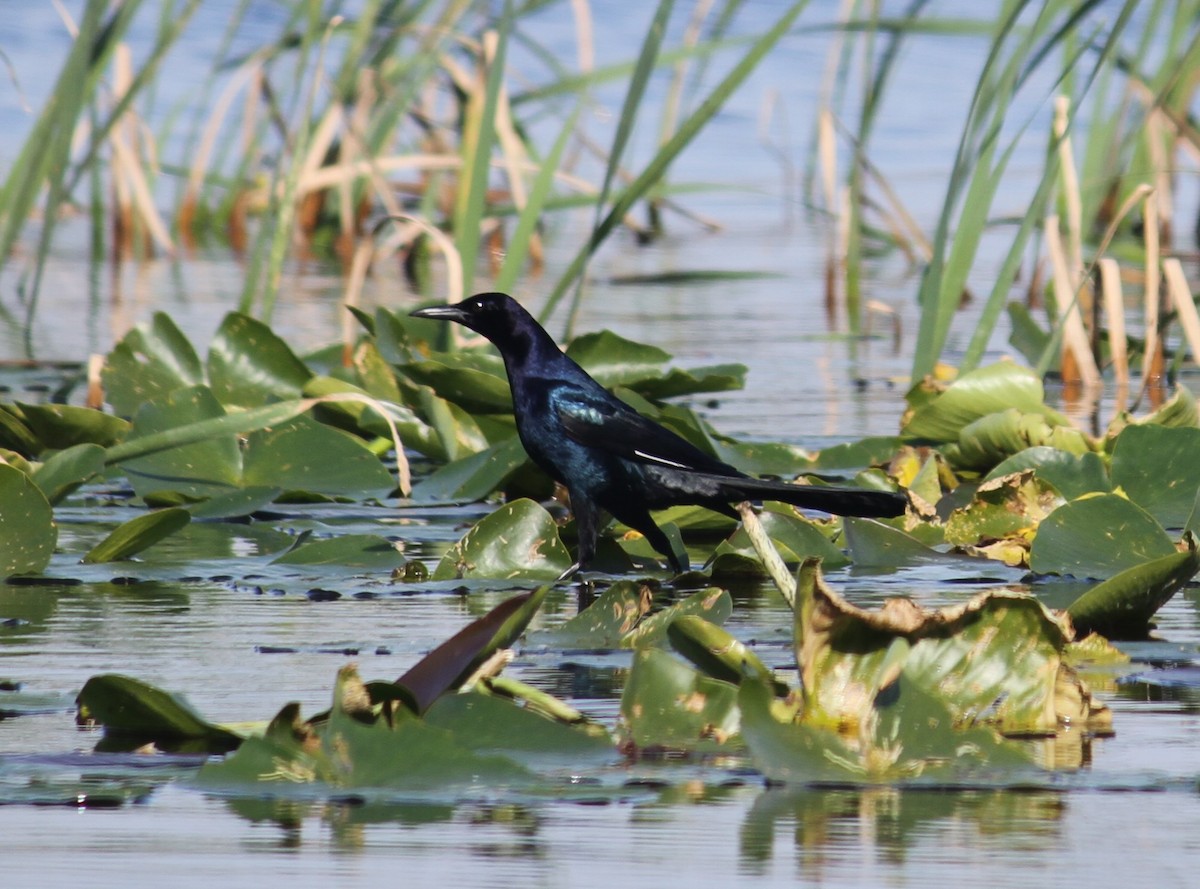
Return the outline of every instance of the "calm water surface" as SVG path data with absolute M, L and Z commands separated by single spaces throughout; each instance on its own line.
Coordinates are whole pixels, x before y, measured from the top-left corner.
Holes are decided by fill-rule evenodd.
M 1114 711 L 1117 736 L 1094 743 L 1089 768 L 1020 791 L 766 788 L 755 775 L 695 767 L 627 767 L 641 782 L 618 799 L 592 805 L 500 797 L 376 807 L 319 802 L 280 804 L 224 801 L 169 782 L 114 810 L 16 805 L 0 807 L 0 867 L 11 886 L 338 886 L 379 884 L 490 886 L 1023 886 L 1068 880 L 1094 886 L 1195 886 L 1200 872 L 1200 692 L 1191 688 L 1101 681 L 1102 694 Z M 671 351 L 682 365 L 739 361 L 750 367 L 747 388 L 704 408 L 724 432 L 821 444 L 897 429 L 915 325 L 914 279 L 886 262 L 873 269 L 871 296 L 895 312 L 903 335 L 894 347 L 890 319 L 875 317 L 872 338 L 848 341 L 822 308 L 821 264 L 829 231 L 782 191 L 782 169 L 756 138 L 756 117 L 767 90 L 780 90 L 789 119 L 791 157 L 802 158 L 824 51 L 820 39 L 795 37 L 773 56 L 675 171 L 680 180 L 732 182 L 740 188 L 695 199 L 697 207 L 726 225 L 716 234 L 668 217 L 669 237 L 648 249 L 618 239 L 597 259 L 579 330 L 608 328 Z M 117 670 L 184 693 L 201 712 L 219 721 L 263 719 L 289 699 L 311 713 L 327 706 L 335 671 L 353 659 L 368 678 L 397 677 L 426 650 L 510 592 L 395 591 L 380 577 L 354 578 L 338 602 L 310 602 L 300 580 L 260 593 L 251 582 L 215 580 L 236 563 L 198 562 L 183 539 L 126 585 L 105 568 L 73 586 L 0 587 L 0 675 L 68 703 L 57 712 L 0 721 L 0 782 L 49 782 L 94 768 L 95 734 L 74 727 L 68 701 L 90 675 Z M 219 252 L 95 275 L 86 267 L 83 233 L 69 234 L 49 269 L 29 340 L 12 324 L 0 334 L 0 358 L 80 359 L 107 350 L 130 324 L 164 309 L 202 346 L 241 292 L 242 270 Z M 976 45 L 927 41 L 906 53 L 896 102 L 876 133 L 903 195 L 921 221 L 932 223 L 978 61 Z M 315 264 L 294 271 L 274 322 L 283 337 L 303 348 L 328 342 L 340 327 L 340 276 Z M 566 694 L 597 719 L 615 717 L 621 661 L 577 671 L 560 655 L 534 651 L 519 656 L 514 674 Z M 13 61 L 31 103 L 38 107 L 55 69 L 27 61 L 62 50 L 61 31 L 48 3 L 0 22 L 0 46 Z M 882 576 L 837 571 L 829 579 L 852 601 L 869 604 L 898 593 L 939 604 L 977 591 L 915 569 Z M 784 631 L 791 621 L 775 594 L 763 588 L 743 592 L 730 627 L 775 667 L 791 666 Z M 1135 648 L 1147 665 L 1193 664 L 1200 650 L 1200 597 L 1191 589 L 1161 613 L 1159 642 Z M 396 532 L 395 510 L 367 511 L 329 524 L 338 532 L 394 531 L 432 555 L 478 510 L 426 515 Z M 761 270 L 779 277 L 684 287 L 618 287 L 609 280 L 623 275 L 708 268 Z M 79 554 L 124 515 L 99 526 L 84 508 L 64 512 L 60 550 L 49 576 L 79 577 Z M 599 42 L 615 60 L 639 39 L 647 9 L 624 3 L 638 14 L 598 17 Z M 201 59 L 218 36 L 230 4 L 207 4 L 179 67 L 178 89 L 187 90 L 188 52 Z M 548 259 L 552 271 L 574 253 L 589 216 L 556 221 Z M 402 308 L 415 299 L 385 273 L 373 283 L 367 299 Z M 573 596 L 566 590 L 549 603 L 539 625 L 553 625 L 573 613 Z M 0 305 L 24 318 L 12 270 L 0 272 Z M 536 305 L 555 279 L 552 272 L 522 284 L 522 294 Z M 22 121 L 15 97 L 0 95 L 0 114 Z M 259 545 L 249 534 L 229 552 L 244 559 Z M 835 3 L 813 3 L 809 23 L 826 19 Z M 1017 182 L 1036 171 L 1035 161 L 1016 158 Z M 765 17 L 777 4 L 749 4 L 748 17 Z M 952 343 L 963 345 L 972 322 L 964 315 Z M 548 16 L 544 26 L 570 33 L 566 21 Z M 271 33 L 273 8 L 263 5 L 264 30 Z

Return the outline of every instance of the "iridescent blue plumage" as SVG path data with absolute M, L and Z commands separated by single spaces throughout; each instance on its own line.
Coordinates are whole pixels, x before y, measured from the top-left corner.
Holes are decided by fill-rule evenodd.
M 837 514 L 880 517 L 902 514 L 907 501 L 899 494 L 840 487 L 803 486 L 751 478 L 641 414 L 610 393 L 562 351 L 535 319 L 512 298 L 499 292 L 476 295 L 456 305 L 427 308 L 412 313 L 416 316 L 456 321 L 488 338 L 502 355 L 512 392 L 517 431 L 532 461 L 567 488 L 577 524 L 579 544 L 575 564 L 562 576 L 566 577 L 587 565 L 594 555 L 602 510 L 643 534 L 654 548 L 668 557 L 675 571 L 686 570 L 686 563 L 651 517 L 650 510 L 681 504 L 701 505 L 737 518 L 730 504 L 747 500 L 771 499 Z

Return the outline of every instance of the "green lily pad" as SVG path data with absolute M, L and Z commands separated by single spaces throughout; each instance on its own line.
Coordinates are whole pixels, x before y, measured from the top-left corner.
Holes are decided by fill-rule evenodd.
M 1148 561 L 1176 553 L 1170 537 L 1154 517 L 1139 506 L 1115 494 L 1103 494 L 1079 499 L 1066 504 L 1053 512 L 1040 525 L 1030 551 L 1030 568 L 1040 574 L 1058 574 L 1106 579 Z
M 671 359 L 670 354 L 657 347 L 628 340 L 607 330 L 582 335 L 574 339 L 565 351 L 567 355 L 578 363 L 601 384 L 609 388 L 662 375 L 665 363 Z
M 130 459 L 122 462 L 122 468 L 137 494 L 144 498 L 163 491 L 177 492 L 193 499 L 203 499 L 241 486 L 242 457 L 236 436 L 231 432 Z M 156 434 L 173 432 L 189 424 L 226 417 L 225 410 L 206 386 L 194 386 L 176 390 L 159 400 L 144 404 L 136 415 L 132 431 L 124 447 L 136 446 L 138 440 Z
M 97 410 L 66 404 L 33 404 L 17 403 L 25 422 L 45 449 L 59 450 L 82 444 L 94 444 L 107 447 L 124 439 L 130 430 L 130 423 L 122 418 Z
M 185 509 L 176 507 L 152 511 L 123 523 L 87 553 L 82 560 L 85 564 L 102 563 L 127 559 L 171 535 L 191 522 L 191 514 Z
M 717 625 L 725 623 L 732 614 L 732 598 L 728 591 L 715 587 L 711 587 L 695 593 L 672 605 L 652 614 L 641 621 L 633 631 L 622 638 L 622 647 L 640 649 L 665 646 L 668 641 L 668 631 L 673 622 L 684 616 L 697 616 Z
M 0 464 L 0 578 L 20 574 L 36 574 L 44 570 L 52 557 L 58 536 L 51 506 L 37 485 L 24 472 L 5 464 Z
M 438 395 L 474 413 L 512 413 L 512 398 L 502 361 L 495 355 L 478 352 L 436 353 L 421 361 L 404 365 L 402 371 L 415 382 L 431 387 Z
M 869 723 L 841 733 L 826 726 L 782 719 L 771 711 L 776 702 L 770 690 L 761 682 L 743 682 L 738 693 L 742 737 L 757 768 L 772 781 L 783 783 L 840 782 L 892 782 L 904 780 L 965 780 L 978 773 L 992 778 L 998 772 L 1029 769 L 1035 764 L 1030 748 L 1005 739 L 989 726 L 962 727 L 942 700 L 901 677 L 896 679 Z
M 360 440 L 346 433 L 322 424 L 305 415 L 291 421 L 248 435 L 244 454 L 241 484 L 248 486 L 271 487 L 306 491 L 333 496 L 384 496 L 395 488 L 396 482 L 374 453 L 367 449 Z
M 903 438 L 939 442 L 956 442 L 963 427 L 985 416 L 1012 408 L 1022 413 L 1042 414 L 1058 425 L 1069 425 L 1067 419 L 1045 407 L 1043 382 L 1032 370 L 1010 363 L 1003 362 L 979 368 L 963 375 L 943 391 L 929 396 L 918 388 L 909 394 L 910 403 L 919 403 L 902 428 Z
M 85 483 L 103 471 L 105 460 L 105 449 L 96 444 L 87 443 L 77 445 L 58 452 L 48 457 L 32 474 L 32 478 L 51 504 L 57 504 Z
M 203 742 L 211 752 L 224 752 L 235 748 L 243 741 L 240 735 L 209 722 L 199 715 L 181 698 L 133 678 L 116 674 L 102 674 L 90 678 L 79 693 L 78 700 L 81 715 L 104 726 L 106 735 L 127 737 L 135 747 L 149 740 L 160 741 L 198 740 Z
M 813 522 L 790 513 L 790 507 L 782 506 L 787 512 L 765 509 L 760 516 L 760 522 L 786 563 L 795 564 L 810 556 L 819 556 L 826 568 L 837 568 L 850 564 L 850 558 L 824 535 Z M 739 528 L 730 538 L 718 545 L 713 554 L 717 557 L 734 554 L 757 560 L 757 555 L 744 529 Z M 765 575 L 765 567 L 760 573 Z
M 331 788 L 386 789 L 390 791 L 455 793 L 482 787 L 526 786 L 534 780 L 534 774 L 507 757 L 481 754 L 462 744 L 454 733 L 409 716 L 391 722 L 372 714 L 371 709 L 347 704 L 364 690 L 353 666 L 340 670 L 334 705 L 327 720 L 315 726 L 300 722 L 298 705 L 289 704 L 273 720 L 263 736 L 247 738 L 234 755 L 204 765 L 193 782 L 198 788 L 226 793 L 259 795 L 273 786 L 292 791 L 298 785 L 321 785 Z
M 1200 486 L 1200 428 L 1174 428 L 1158 425 L 1132 425 L 1125 428 L 1115 440 L 1111 467 L 1112 483 L 1167 528 L 1183 528 L 1190 517 Z
M 238 518 L 247 516 L 274 502 L 283 492 L 283 488 L 263 486 L 252 486 L 230 491 L 214 495 L 206 500 L 188 505 L 188 510 L 194 519 L 203 520 Z
M 1071 426 L 1063 418 L 1009 408 L 976 419 L 961 429 L 957 441 L 942 448 L 947 460 L 954 466 L 972 470 L 987 470 L 1008 457 L 1030 447 L 1048 446 L 1076 454 L 1085 454 L 1093 448 L 1091 442 L 1083 433 Z
M 779 695 L 787 695 L 788 689 L 785 684 L 777 681 L 773 673 L 747 646 L 720 627 L 694 615 L 680 615 L 669 625 L 668 634 L 671 646 L 708 676 L 737 685 L 747 679 L 766 683 Z
M 989 472 L 984 480 L 991 479 L 1028 469 L 1033 469 L 1037 476 L 1052 484 L 1068 501 L 1090 493 L 1107 493 L 1113 489 L 1102 457 L 1093 452 L 1074 454 L 1050 446 L 1039 446 L 1025 449 L 1007 458 Z
M 298 398 L 312 373 L 282 340 L 262 322 L 241 313 L 230 313 L 225 317 L 210 346 L 207 361 L 208 376 L 213 392 L 223 406 L 258 407 L 270 402 Z
M 559 538 L 555 521 L 544 508 L 531 500 L 521 499 L 504 505 L 474 525 L 461 540 L 449 549 L 433 573 L 433 579 L 440 580 L 464 577 L 486 577 L 502 579 L 555 579 L 571 565 L 571 557 Z
M 1067 609 L 1078 634 L 1098 633 L 1109 638 L 1144 638 L 1153 616 L 1179 589 L 1200 571 L 1200 554 L 1193 545 L 1187 551 L 1174 553 L 1127 569 L 1095 586 L 1075 600 Z
M 728 750 L 738 737 L 741 716 L 737 705 L 738 686 L 705 675 L 666 652 L 658 649 L 643 649 L 636 653 L 622 696 L 617 732 L 622 744 L 639 752 L 663 750 L 705 752 Z
M 909 534 L 883 522 L 866 519 L 843 518 L 843 526 L 847 543 L 854 564 L 861 567 L 884 568 L 893 568 L 920 562 L 954 561 L 957 557 L 937 551 Z
M 605 650 L 619 648 L 623 639 L 634 629 L 651 608 L 652 592 L 648 586 L 631 581 L 619 581 L 607 589 L 589 605 L 557 628 L 538 631 L 532 638 L 536 644 L 556 649 L 577 650 Z
M 361 534 L 352 534 L 302 543 L 275 559 L 273 563 L 283 565 L 331 565 L 376 570 L 389 570 L 403 566 L 406 560 L 390 541 L 377 535 Z
M 149 325 L 141 324 L 129 331 L 107 356 L 102 376 L 107 400 L 119 415 L 132 416 L 147 402 L 160 401 L 177 389 L 199 385 L 204 382 L 203 367 L 191 344 L 167 314 L 156 311 Z
M 531 767 L 544 766 L 548 761 L 565 760 L 577 769 L 584 760 L 611 761 L 618 755 L 613 742 L 599 726 L 575 727 L 542 716 L 525 707 L 520 707 L 507 700 L 477 692 L 466 692 L 461 694 L 443 695 L 431 707 L 425 717 L 426 724 L 449 731 L 457 741 L 473 751 L 501 753 Z
M 529 460 L 519 439 L 513 436 L 486 449 L 445 465 L 416 483 L 412 492 L 412 500 L 420 502 L 471 502 L 481 500 L 502 486 L 513 473 Z

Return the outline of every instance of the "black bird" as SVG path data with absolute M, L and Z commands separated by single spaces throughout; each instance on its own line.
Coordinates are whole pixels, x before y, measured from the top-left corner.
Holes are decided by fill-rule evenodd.
M 753 478 L 705 453 L 680 436 L 645 417 L 610 393 L 560 350 L 552 338 L 520 304 L 504 293 L 481 293 L 457 304 L 424 308 L 410 313 L 416 317 L 456 321 L 492 341 L 502 355 L 512 393 L 516 426 L 525 450 L 539 467 L 568 489 L 579 540 L 576 562 L 559 579 L 566 578 L 587 565 L 595 554 L 602 510 L 643 534 L 652 547 L 667 556 L 674 570 L 681 573 L 688 568 L 651 516 L 649 510 L 684 504 L 698 505 L 738 518 L 730 503 L 770 499 L 836 514 L 869 517 L 890 517 L 904 513 L 906 499 L 900 494 L 843 487 L 804 486 Z

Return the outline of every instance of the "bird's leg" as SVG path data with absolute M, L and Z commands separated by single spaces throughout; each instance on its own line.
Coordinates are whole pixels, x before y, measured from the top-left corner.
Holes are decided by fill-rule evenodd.
M 620 515 L 614 514 L 618 520 L 641 533 L 654 549 L 666 556 L 673 571 L 677 574 L 686 573 L 690 568 L 686 553 L 677 551 L 671 540 L 655 523 L 648 510 L 644 508 L 637 510 L 623 509 Z
M 579 492 L 569 490 L 571 508 L 575 519 L 578 542 L 575 562 L 559 576 L 558 581 L 567 579 L 588 565 L 594 557 L 598 539 L 600 510 L 591 500 Z

